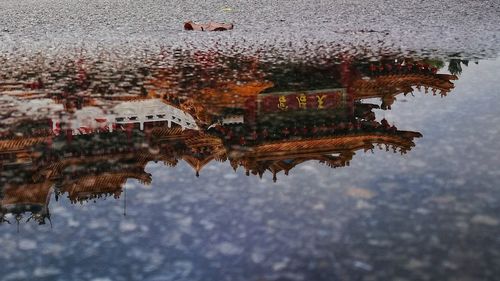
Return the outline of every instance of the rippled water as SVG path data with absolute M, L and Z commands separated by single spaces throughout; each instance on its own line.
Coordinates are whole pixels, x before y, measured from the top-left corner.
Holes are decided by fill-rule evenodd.
M 266 50 L 251 54 L 230 54 L 209 50 L 192 51 L 169 49 L 122 60 L 108 54 L 91 55 L 80 52 L 59 57 L 36 55 L 0 57 L 0 264 L 1 280 L 495 280 L 500 272 L 500 194 L 498 190 L 500 156 L 499 95 L 496 85 L 500 60 L 436 55 L 403 55 L 395 52 L 379 55 L 341 50 L 325 54 L 319 50 L 304 57 L 289 57 Z

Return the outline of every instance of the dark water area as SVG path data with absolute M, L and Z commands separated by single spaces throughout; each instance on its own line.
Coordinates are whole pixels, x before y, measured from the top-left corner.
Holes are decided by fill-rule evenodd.
M 312 54 L 305 58 L 280 57 L 267 50 L 258 55 L 231 55 L 208 51 L 165 50 L 139 58 L 119 61 L 81 54 L 54 59 L 39 54 L 21 57 L 0 56 L 0 280 L 392 280 L 496 280 L 500 273 L 500 169 L 500 129 L 498 80 L 500 63 L 499 59 L 389 53 L 376 56 L 357 53 Z

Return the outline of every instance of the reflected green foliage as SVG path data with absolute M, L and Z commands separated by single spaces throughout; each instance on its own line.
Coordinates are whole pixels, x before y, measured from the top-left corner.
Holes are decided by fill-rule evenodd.
M 445 66 L 445 62 L 439 59 L 427 59 L 423 61 L 428 64 L 437 68 L 437 69 L 441 69 Z

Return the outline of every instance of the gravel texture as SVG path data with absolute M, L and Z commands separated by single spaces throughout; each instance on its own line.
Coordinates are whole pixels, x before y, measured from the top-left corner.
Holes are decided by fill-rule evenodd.
M 42 52 L 47 53 L 76 48 L 83 48 L 90 51 L 116 49 L 125 52 L 156 50 L 161 47 L 234 49 L 239 52 L 252 51 L 264 47 L 279 51 L 287 51 L 307 53 L 316 48 L 327 48 L 337 44 L 359 48 L 368 48 L 376 51 L 383 50 L 410 52 L 453 54 L 460 53 L 470 56 L 493 56 L 497 54 L 500 44 L 500 1 L 445 0 L 441 1 L 394 1 L 386 0 L 364 1 L 344 1 L 340 0 L 320 1 L 288 0 L 268 1 L 170 1 L 148 0 L 142 1 L 120 0 L 85 1 L 67 0 L 0 0 L 0 52 Z M 234 23 L 234 31 L 210 33 L 183 31 L 183 22 L 189 20 L 200 22 L 217 21 Z

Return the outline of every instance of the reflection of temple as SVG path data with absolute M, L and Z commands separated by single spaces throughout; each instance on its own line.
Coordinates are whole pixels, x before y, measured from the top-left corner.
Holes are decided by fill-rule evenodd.
M 174 81 L 171 70 L 158 70 L 154 79 L 145 82 L 146 87 L 135 95 L 124 93 L 99 98 L 87 89 L 77 93 L 67 102 L 62 94 L 45 94 L 38 89 L 28 91 L 12 90 L 12 85 L 3 84 L 4 95 L 27 112 L 23 118 L 8 117 L 1 120 L 6 124 L 0 134 L 0 203 L 0 217 L 7 213 L 20 215 L 29 211 L 41 224 L 49 214 L 47 206 L 52 190 L 57 197 L 65 193 L 71 202 L 85 201 L 105 196 L 119 197 L 127 180 L 134 179 L 146 184 L 151 183 L 151 175 L 143 171 L 148 162 L 159 161 L 173 167 L 180 161 L 185 161 L 199 174 L 203 167 L 214 160 L 228 161 L 235 170 L 241 167 L 249 174 L 260 175 L 270 171 L 275 181 L 279 173 L 287 174 L 296 166 L 307 161 L 314 160 L 334 168 L 348 165 L 357 151 L 381 147 L 404 154 L 414 146 L 413 138 L 422 136 L 416 132 L 401 131 L 384 120 L 376 120 L 373 108 L 389 109 L 398 94 L 412 92 L 414 87 L 424 87 L 445 94 L 454 87 L 450 80 L 457 77 L 437 73 L 432 67 L 421 62 L 388 60 L 375 63 L 346 61 L 321 67 L 288 65 L 265 72 L 265 66 L 252 61 L 241 68 L 245 70 L 240 79 L 209 79 L 216 69 L 208 73 L 202 68 L 196 70 L 202 81 Z M 364 102 L 367 98 L 381 98 L 381 106 Z M 45 99 L 43 103 L 36 103 L 41 96 Z

